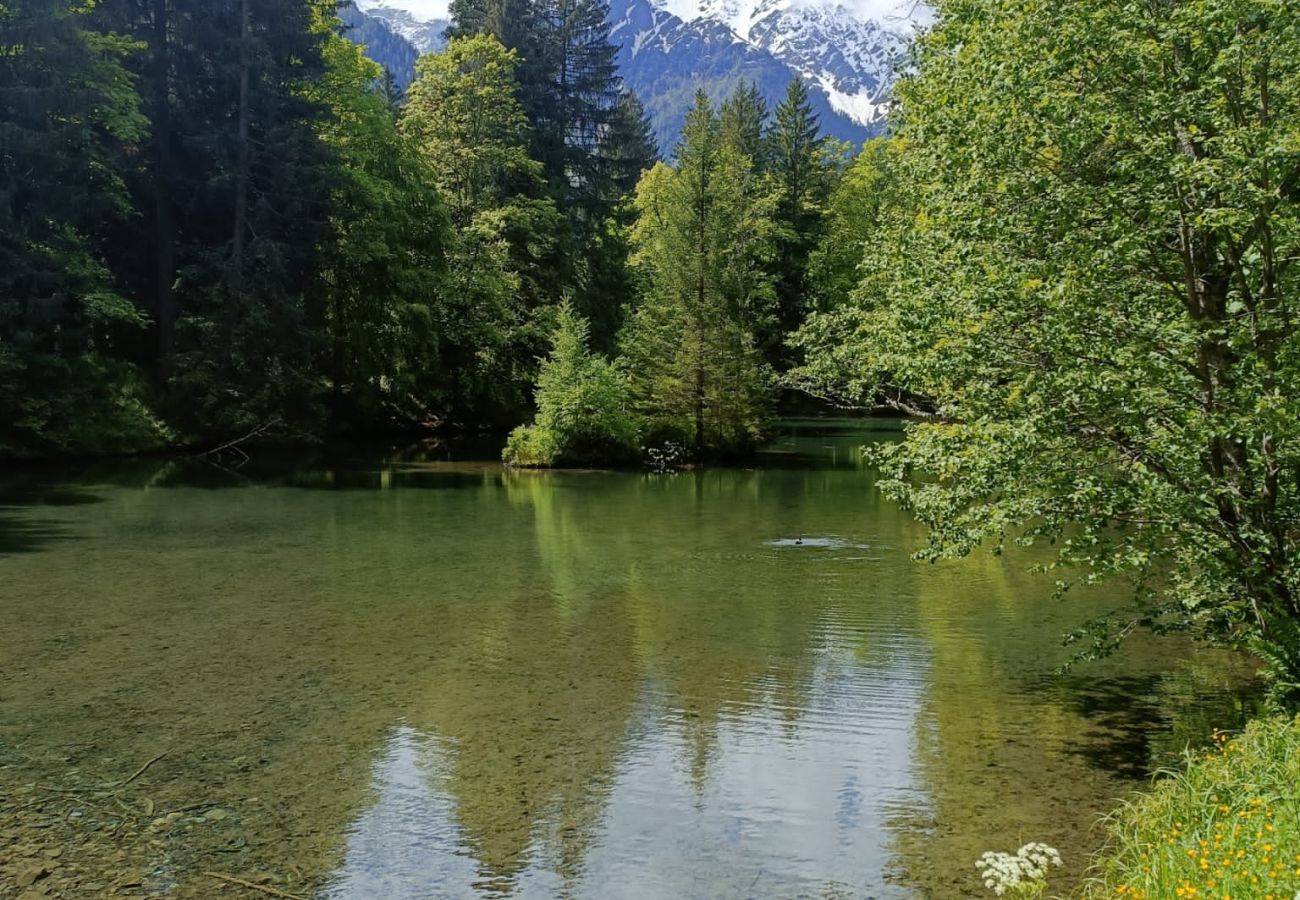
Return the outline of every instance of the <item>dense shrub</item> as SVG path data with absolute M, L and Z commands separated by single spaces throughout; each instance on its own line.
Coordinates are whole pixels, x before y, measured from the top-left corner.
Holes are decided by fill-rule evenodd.
M 518 427 L 510 436 L 502 456 L 510 464 L 526 466 L 566 466 L 630 462 L 637 457 L 639 430 L 635 416 L 629 411 L 627 385 L 618 367 L 588 349 L 588 322 L 566 305 L 560 312 L 549 357 L 542 364 L 537 387 L 537 415 L 533 425 Z
M 1110 843 L 1083 895 L 1089 898 L 1247 898 L 1293 900 L 1300 892 L 1300 717 L 1256 720 L 1238 737 L 1217 734 L 1215 750 L 1190 757 L 1186 770 L 1164 777 L 1151 791 L 1123 807 L 1110 821 Z

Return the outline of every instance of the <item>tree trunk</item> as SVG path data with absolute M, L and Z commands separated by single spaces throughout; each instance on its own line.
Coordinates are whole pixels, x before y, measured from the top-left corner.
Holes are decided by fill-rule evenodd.
M 168 0 L 153 0 L 154 57 L 154 73 L 153 117 L 155 210 L 155 312 L 158 336 L 157 351 L 159 360 L 164 363 L 174 351 L 174 327 L 177 316 L 173 292 L 175 277 L 175 219 L 172 196 L 173 170 L 171 139 L 169 26 Z
M 250 0 L 241 0 L 240 11 L 240 51 L 237 152 L 232 249 L 229 283 L 232 295 L 239 297 L 243 291 L 244 260 L 249 181 L 250 69 Z

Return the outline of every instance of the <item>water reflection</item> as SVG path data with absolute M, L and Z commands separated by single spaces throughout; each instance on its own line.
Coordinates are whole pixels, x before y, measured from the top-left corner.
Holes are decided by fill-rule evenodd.
M 338 900 L 375 897 L 976 897 L 973 860 L 983 850 L 1040 838 L 1061 847 L 1075 877 L 1096 845 L 1095 817 L 1153 767 L 1244 715 L 1237 673 L 1219 656 L 1140 640 L 1118 658 L 1059 679 L 1062 632 L 1114 602 L 1101 592 L 1055 605 L 1020 557 L 924 567 L 908 560 L 920 529 L 874 490 L 856 449 L 863 432 L 804 428 L 752 471 L 718 470 L 677 475 L 505 472 L 493 464 L 402 461 L 247 467 L 236 477 L 199 465 L 84 474 L 58 489 L 96 502 L 6 507 L 10 534 L 46 527 L 78 540 L 39 540 L 0 561 L 0 813 L 20 835 L 0 851 L 39 856 L 48 843 L 73 848 L 83 883 L 133 876 L 180 897 L 210 895 L 204 870 L 264 873 L 277 885 Z M 122 778 L 163 748 L 170 754 L 130 787 L 126 811 L 42 800 L 38 787 Z
M 549 732 L 519 742 L 512 719 L 497 748 L 476 745 L 403 726 L 395 729 L 374 771 L 374 802 L 350 830 L 344 863 L 324 895 L 332 900 L 463 896 L 470 888 L 482 896 L 553 897 L 608 897 L 614 884 L 625 897 L 910 896 L 885 881 L 890 806 L 919 790 L 909 764 L 910 729 L 924 683 L 923 649 L 906 640 L 893 647 L 892 665 L 865 669 L 854 665 L 852 649 L 839 644 L 847 623 L 829 623 L 806 691 L 793 708 L 775 676 L 761 677 L 748 687 L 746 702 L 727 707 L 712 723 L 690 709 L 678 708 L 672 691 L 648 681 L 623 734 L 612 741 L 619 749 L 611 778 L 590 770 L 583 734 L 566 741 Z M 501 753 L 501 745 L 555 761 L 554 771 L 502 776 L 537 764 Z M 545 786 L 573 782 L 590 800 L 573 806 L 562 793 L 547 797 Z M 482 835 L 516 834 L 507 854 Z

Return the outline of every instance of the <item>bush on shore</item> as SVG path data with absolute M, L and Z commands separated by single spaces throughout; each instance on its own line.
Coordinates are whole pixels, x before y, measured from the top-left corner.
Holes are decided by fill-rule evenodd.
M 1186 768 L 1161 779 L 1151 791 L 1124 805 L 1110 820 L 1110 840 L 1083 895 L 1088 898 L 1208 898 L 1240 900 L 1291 900 L 1300 895 L 1300 719 L 1275 718 L 1253 721 L 1241 735 L 1216 734 L 1215 749 L 1190 756 Z
M 567 305 L 560 310 L 551 353 L 542 365 L 537 386 L 537 414 L 533 424 L 518 427 L 510 435 L 502 456 L 507 463 L 523 466 L 574 466 L 632 461 L 638 458 L 639 428 L 635 415 L 630 411 L 628 391 L 624 376 L 615 364 L 590 351 L 588 344 L 588 322 Z

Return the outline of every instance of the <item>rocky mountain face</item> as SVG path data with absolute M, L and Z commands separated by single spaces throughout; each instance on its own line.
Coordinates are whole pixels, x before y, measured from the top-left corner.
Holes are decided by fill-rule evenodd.
M 404 39 L 421 54 L 435 52 L 442 48 L 445 43 L 443 34 L 450 23 L 448 18 L 444 17 L 427 18 L 419 16 L 407 9 L 371 0 L 361 0 L 357 4 L 362 12 L 369 18 L 379 20 L 394 34 Z
M 420 53 L 411 41 L 397 31 L 383 18 L 362 13 L 355 5 L 349 3 L 339 8 L 339 14 L 346 28 L 345 35 L 365 48 L 366 55 L 389 71 L 398 87 L 404 90 L 414 77 L 414 64 Z
M 753 81 L 772 106 L 781 100 L 791 77 L 802 76 L 809 82 L 811 100 L 827 134 L 856 143 L 881 130 L 895 67 L 905 51 L 910 36 L 903 26 L 895 30 L 874 21 L 855 18 L 843 5 L 799 7 L 787 0 L 764 0 L 742 3 L 737 0 L 706 0 L 694 11 L 659 0 L 611 0 L 612 37 L 620 45 L 619 62 L 624 79 L 645 104 L 662 147 L 672 147 L 696 89 L 702 86 L 713 99 L 721 99 L 743 81 Z
M 810 86 L 810 98 L 827 134 L 856 144 L 882 129 L 894 75 L 921 16 L 916 12 L 883 13 L 881 9 L 845 6 L 846 0 L 610 0 L 609 20 L 623 79 L 645 104 L 661 147 L 670 153 L 696 90 L 703 87 L 713 100 L 721 99 L 742 82 L 753 81 L 772 106 L 780 100 L 791 77 L 803 77 Z M 400 86 L 410 82 L 415 58 L 400 43 L 422 54 L 442 47 L 446 18 L 419 16 L 397 5 L 412 0 L 361 0 L 362 9 L 351 13 L 362 22 L 349 34 L 367 47 L 369 56 L 389 68 Z

